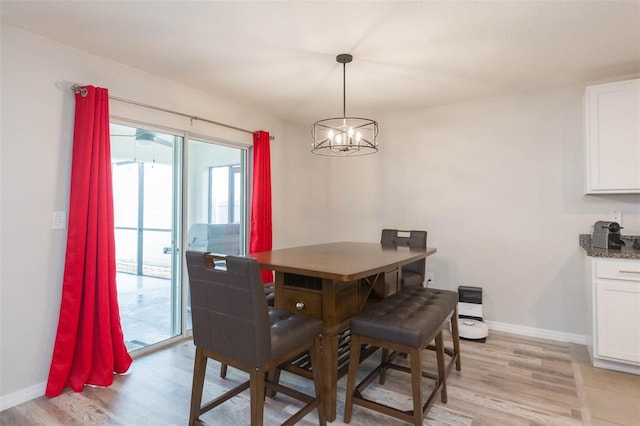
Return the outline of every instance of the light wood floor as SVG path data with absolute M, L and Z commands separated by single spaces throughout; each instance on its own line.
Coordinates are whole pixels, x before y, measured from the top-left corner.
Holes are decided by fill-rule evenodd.
M 525 337 L 492 331 L 486 343 L 462 341 L 462 372 L 453 371 L 448 381 L 449 403 L 443 404 L 438 400 L 432 408 L 425 423 L 429 425 L 623 425 L 640 426 L 640 377 L 632 375 L 591 368 L 583 346 Z M 191 340 L 135 359 L 132 369 L 127 375 L 116 377 L 114 385 L 109 388 L 88 387 L 81 393 L 66 392 L 53 400 L 42 397 L 4 411 L 0 413 L 0 425 L 183 425 L 187 423 L 194 349 Z M 248 390 L 201 417 L 203 425 L 245 425 L 249 423 Z M 390 370 L 385 386 L 370 385 L 366 394 L 410 408 L 408 375 Z M 205 388 L 205 398 L 210 398 L 219 391 L 232 387 L 245 380 L 245 374 L 230 368 L 227 379 L 218 378 L 219 365 L 210 360 Z M 278 424 L 298 406 L 296 402 L 279 395 L 274 399 L 267 398 L 265 416 L 266 424 Z M 397 425 L 401 422 L 359 407 L 354 407 L 352 425 Z M 338 418 L 331 424 L 342 425 L 346 376 L 339 381 Z M 309 381 L 283 373 L 282 380 L 303 387 L 311 394 L 313 389 Z M 378 353 L 361 365 L 360 377 L 364 376 L 379 358 Z M 308 425 L 317 424 L 317 416 L 312 412 L 299 424 Z M 424 363 L 427 368 L 433 365 L 433 353 L 426 350 Z M 425 378 L 425 391 L 430 386 Z

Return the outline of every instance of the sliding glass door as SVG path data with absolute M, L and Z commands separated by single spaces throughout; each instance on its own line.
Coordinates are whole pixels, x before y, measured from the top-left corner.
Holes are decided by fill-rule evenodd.
M 176 246 L 180 233 L 179 219 L 180 215 L 179 198 L 180 155 L 183 137 L 142 128 L 111 123 L 111 138 L 118 293 L 121 317 L 127 348 L 131 351 L 151 345 L 182 334 L 180 266 Z
M 189 139 L 188 147 L 187 171 L 188 175 L 186 220 L 187 226 L 186 249 L 221 254 L 246 254 L 246 157 L 246 149 L 227 146 L 201 140 Z M 191 327 L 190 309 L 187 309 L 187 328 Z
M 188 186 L 187 190 L 188 202 L 186 211 L 187 233 L 187 249 L 225 254 L 246 254 L 246 236 L 245 232 L 246 204 L 246 150 L 191 138 L 188 142 Z
M 184 249 L 236 255 L 246 253 L 247 181 L 247 150 L 210 141 L 203 138 L 194 139 L 186 133 L 163 131 L 146 126 L 123 123 L 111 123 L 111 139 L 118 295 L 125 342 L 130 352 L 181 336 L 186 336 L 191 326 L 187 273 L 181 269 Z M 182 153 L 186 148 L 187 154 L 185 162 Z

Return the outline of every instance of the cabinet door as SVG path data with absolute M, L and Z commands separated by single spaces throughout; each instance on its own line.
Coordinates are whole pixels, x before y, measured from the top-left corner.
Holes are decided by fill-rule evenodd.
M 640 283 L 631 281 L 607 281 L 596 281 L 597 327 L 597 355 L 599 356 L 640 363 Z
M 587 87 L 585 96 L 586 106 L 587 193 L 640 193 L 640 79 L 626 81 Z

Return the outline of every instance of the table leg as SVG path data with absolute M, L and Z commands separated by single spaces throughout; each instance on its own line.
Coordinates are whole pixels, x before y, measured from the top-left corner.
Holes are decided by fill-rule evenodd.
M 285 308 L 284 301 L 284 273 L 279 271 L 275 271 L 274 288 L 274 307 L 282 309 Z
M 321 358 L 323 383 L 322 384 L 322 397 L 324 402 L 327 420 L 328 422 L 332 422 L 336 419 L 337 403 L 338 359 L 337 361 L 338 351 L 338 342 L 339 336 L 336 334 L 323 333 L 322 338 L 322 360 Z

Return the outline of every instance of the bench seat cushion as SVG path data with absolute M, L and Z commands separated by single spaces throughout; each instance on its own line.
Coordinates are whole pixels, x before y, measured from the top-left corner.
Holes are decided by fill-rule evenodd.
M 430 341 L 456 306 L 458 301 L 458 293 L 451 291 L 412 286 L 403 288 L 398 292 L 384 299 L 379 303 L 364 310 L 351 319 L 351 333 L 359 335 L 417 348 L 425 348 Z
M 282 309 L 269 308 L 269 318 L 271 334 L 271 353 L 272 359 L 279 357 L 290 351 L 300 345 L 300 342 L 311 341 L 322 332 L 322 321 L 316 318 Z

